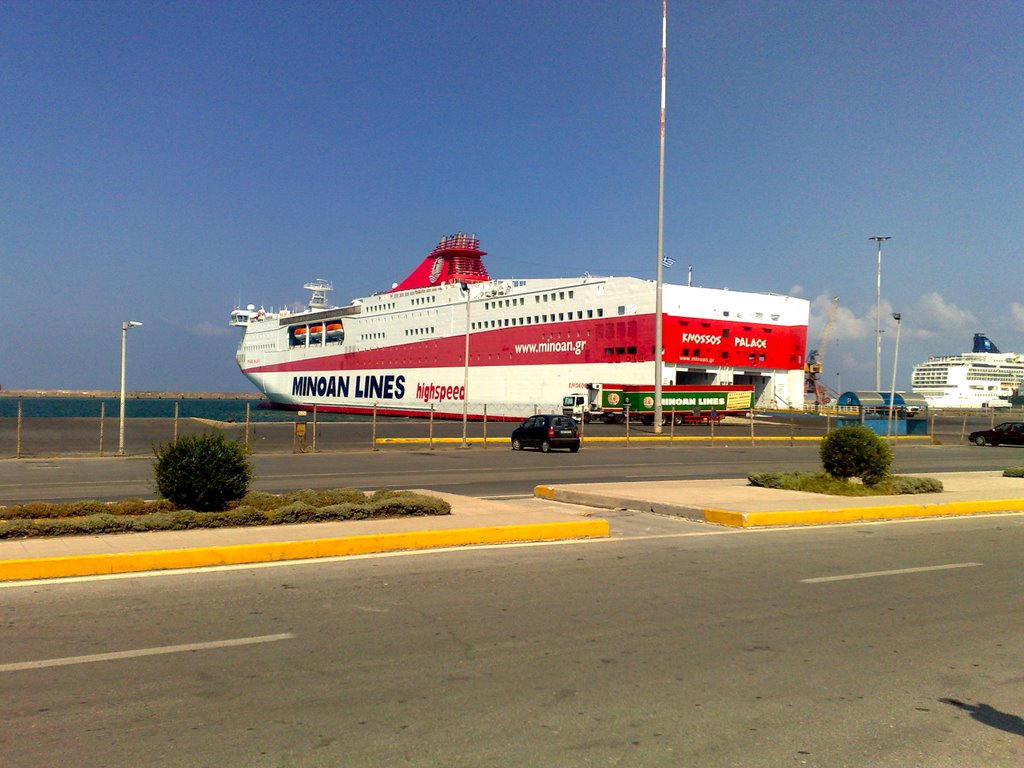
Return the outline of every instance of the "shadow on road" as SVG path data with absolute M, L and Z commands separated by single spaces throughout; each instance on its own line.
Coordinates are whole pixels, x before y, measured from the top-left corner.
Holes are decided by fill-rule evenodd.
M 956 707 L 968 713 L 974 719 L 986 725 L 1020 736 L 1024 736 L 1024 717 L 1003 712 L 983 703 L 972 705 L 954 698 L 940 698 L 939 701 Z

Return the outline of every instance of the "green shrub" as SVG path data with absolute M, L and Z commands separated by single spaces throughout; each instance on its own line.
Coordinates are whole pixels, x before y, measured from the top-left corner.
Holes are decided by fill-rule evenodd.
M 243 445 L 238 442 L 228 442 L 221 433 L 207 433 L 200 435 L 186 435 L 156 449 L 155 475 L 157 491 L 177 507 L 191 509 L 201 512 L 223 510 L 228 504 L 244 497 L 252 480 L 253 472 Z
M 865 484 L 874 485 L 880 482 L 888 476 L 893 457 L 890 447 L 868 427 L 857 425 L 843 427 L 832 432 L 823 439 L 820 448 L 820 455 L 825 471 L 834 477 L 844 479 L 859 477 Z
M 250 491 L 241 498 L 238 503 L 238 507 L 249 507 L 256 510 L 265 511 L 274 509 L 282 504 L 282 497 L 281 495 L 260 491 Z
M 934 478 L 930 478 L 899 476 L 891 477 L 892 493 L 899 494 L 938 493 L 943 491 L 944 487 L 941 481 Z
M 1024 467 L 1011 467 L 1004 469 L 1003 476 L 1008 477 L 1015 477 L 1017 478 L 1024 477 Z
M 350 489 L 329 489 L 322 491 L 301 491 L 289 494 L 249 493 L 240 502 L 225 511 L 198 511 L 194 509 L 176 509 L 166 500 L 151 502 L 132 500 L 100 505 L 102 512 L 83 516 L 71 514 L 91 509 L 99 502 L 26 505 L 0 509 L 0 539 L 85 534 L 96 534 L 280 524 L 337 520 L 358 520 L 385 517 L 451 514 L 450 504 L 440 499 L 406 491 L 382 491 L 369 498 L 361 491 Z M 303 499 L 321 502 L 337 499 L 354 499 L 358 501 L 317 505 Z M 30 509 L 39 513 L 32 518 L 26 514 Z
M 341 504 L 363 504 L 366 500 L 366 494 L 359 490 L 351 488 L 344 488 L 340 489 L 331 489 L 303 490 L 287 495 L 290 500 L 300 501 L 316 507 L 323 507 Z
M 774 472 L 761 472 L 748 474 L 748 482 L 752 485 L 759 487 L 781 489 L 790 489 L 791 485 L 789 480 L 784 473 Z

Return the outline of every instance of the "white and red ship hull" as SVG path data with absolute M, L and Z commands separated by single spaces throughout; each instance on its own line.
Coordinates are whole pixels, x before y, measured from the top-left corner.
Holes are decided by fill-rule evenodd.
M 354 413 L 451 417 L 516 419 L 541 411 L 559 411 L 563 396 L 592 382 L 654 383 L 655 282 L 626 277 L 492 280 L 484 271 L 476 238 L 459 234 L 445 239 L 406 280 L 391 290 L 338 307 L 327 306 L 322 292 L 306 311 L 296 313 L 235 310 L 231 324 L 246 327 L 236 358 L 242 372 L 278 407 Z M 809 302 L 792 297 L 672 285 L 663 286 L 663 384 L 750 384 L 759 406 L 799 406 L 802 402 Z

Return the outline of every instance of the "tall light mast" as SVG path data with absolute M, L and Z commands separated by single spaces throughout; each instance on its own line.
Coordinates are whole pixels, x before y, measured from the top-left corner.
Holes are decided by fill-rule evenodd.
M 665 139 L 667 36 L 667 0 L 662 0 L 663 10 L 662 39 L 661 84 L 660 137 L 657 250 L 655 328 L 654 341 L 655 352 L 654 417 L 654 432 L 659 435 L 662 431 L 662 379 L 663 357 L 663 331 L 662 327 L 663 303 L 663 232 Z
M 875 391 L 879 392 L 881 383 L 880 374 L 881 344 L 880 308 L 881 290 L 881 273 L 882 243 L 892 238 L 889 236 L 873 236 L 868 239 L 875 241 L 877 245 L 877 270 L 876 293 L 876 310 L 875 314 L 876 324 L 875 334 L 876 338 L 875 373 Z

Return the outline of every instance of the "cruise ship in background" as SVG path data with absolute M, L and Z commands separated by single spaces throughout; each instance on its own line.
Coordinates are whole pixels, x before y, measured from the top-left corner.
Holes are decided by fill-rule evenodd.
M 975 333 L 972 352 L 949 356 L 932 357 L 928 361 L 914 366 L 912 373 L 912 391 L 925 398 L 930 407 L 963 408 L 997 408 L 1010 406 L 1010 399 L 1024 381 L 1024 354 L 1000 352 L 996 345 L 982 333 Z
M 492 279 L 485 268 L 477 236 L 461 233 L 443 237 L 433 251 L 402 281 L 386 291 L 336 307 L 326 300 L 331 284 L 320 279 L 306 285 L 313 296 L 303 311 L 235 308 L 229 322 L 245 330 L 235 356 L 241 371 L 276 407 L 353 413 L 461 417 L 465 406 L 468 416 L 511 419 L 559 408 L 565 394 L 591 383 L 654 384 L 655 282 L 632 277 L 591 276 L 531 279 Z M 663 288 L 663 384 L 752 384 L 757 407 L 798 407 L 802 405 L 809 301 L 791 296 L 665 284 Z

